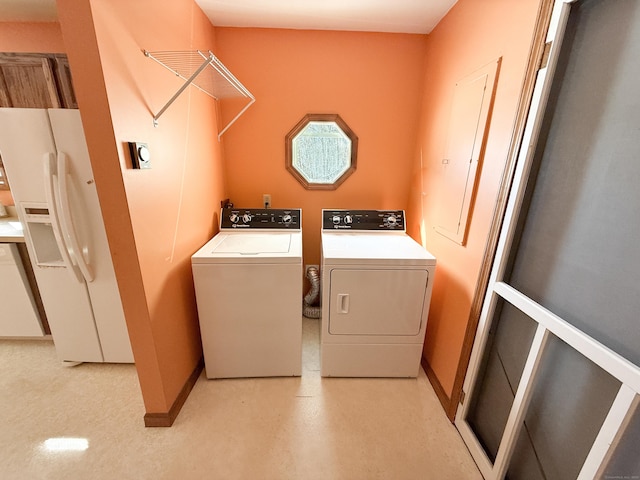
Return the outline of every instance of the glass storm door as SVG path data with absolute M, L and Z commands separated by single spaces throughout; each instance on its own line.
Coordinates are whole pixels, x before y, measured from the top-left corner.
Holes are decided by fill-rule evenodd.
M 486 479 L 545 480 L 640 478 L 640 411 L 637 407 L 640 387 L 640 2 L 634 0 L 586 0 L 574 2 L 556 0 L 546 41 L 551 44 L 547 65 L 539 71 L 477 333 L 456 424 Z

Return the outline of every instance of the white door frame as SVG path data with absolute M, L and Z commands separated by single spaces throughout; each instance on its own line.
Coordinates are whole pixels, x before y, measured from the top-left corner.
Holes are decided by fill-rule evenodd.
M 521 144 L 501 232 L 477 330 L 469 365 L 463 386 L 463 396 L 455 418 L 456 425 L 486 480 L 500 480 L 505 477 L 529 404 L 540 362 L 551 334 L 559 338 L 621 382 L 621 386 L 584 463 L 578 478 L 584 480 L 596 478 L 605 466 L 612 445 L 620 435 L 638 401 L 640 390 L 640 368 L 622 357 L 502 281 L 507 267 L 508 253 L 516 232 L 517 219 L 522 205 L 537 142 L 571 7 L 575 0 L 555 0 L 546 42 L 551 44 L 547 65 L 538 71 L 529 113 Z M 494 462 L 490 460 L 466 419 L 472 402 L 463 400 L 471 399 L 480 371 L 483 355 L 489 334 L 491 320 L 500 298 L 522 311 L 538 324 Z

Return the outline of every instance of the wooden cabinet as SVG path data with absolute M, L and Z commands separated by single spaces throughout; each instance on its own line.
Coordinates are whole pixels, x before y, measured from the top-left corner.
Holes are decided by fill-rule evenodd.
M 50 54 L 0 53 L 0 107 L 29 108 L 77 108 L 67 59 L 66 55 Z
M 57 77 L 58 91 L 64 108 L 78 108 L 74 90 L 72 84 L 71 73 L 67 56 L 61 54 L 57 54 L 54 59 L 55 63 L 55 70 Z

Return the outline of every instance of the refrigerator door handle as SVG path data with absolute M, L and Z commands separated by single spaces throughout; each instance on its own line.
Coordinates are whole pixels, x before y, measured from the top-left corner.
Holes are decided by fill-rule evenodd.
M 70 252 L 82 274 L 82 275 L 87 282 L 92 282 L 94 278 L 93 269 L 86 257 L 84 252 L 80 245 L 78 238 L 71 211 L 71 204 L 69 200 L 68 179 L 69 175 L 67 157 L 65 153 L 59 152 L 57 156 L 58 183 L 59 203 L 60 207 L 59 216 L 62 231 L 70 247 Z
M 54 195 L 55 189 L 55 170 L 56 168 L 55 157 L 53 153 L 45 153 L 43 158 L 45 195 L 47 202 L 51 224 L 55 239 L 64 265 L 68 269 L 73 273 L 79 282 L 83 281 L 81 274 L 74 264 L 69 254 L 69 251 L 64 241 L 63 233 L 60 224 L 57 203 Z

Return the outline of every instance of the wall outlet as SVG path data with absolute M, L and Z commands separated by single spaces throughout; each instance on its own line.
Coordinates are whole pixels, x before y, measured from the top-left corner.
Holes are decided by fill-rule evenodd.
M 271 208 L 271 194 L 263 194 L 263 204 L 265 209 Z
M 314 267 L 320 272 L 320 270 L 319 265 L 315 265 L 311 264 L 305 266 L 305 276 L 306 278 L 309 268 Z

